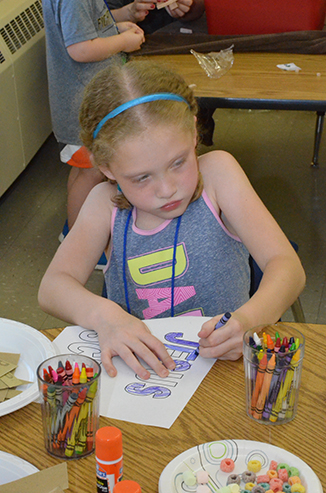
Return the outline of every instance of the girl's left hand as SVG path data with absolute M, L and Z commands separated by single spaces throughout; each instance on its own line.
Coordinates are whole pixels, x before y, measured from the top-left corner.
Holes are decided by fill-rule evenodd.
M 224 326 L 215 330 L 215 326 L 222 316 L 223 314 L 218 315 L 215 317 L 204 323 L 198 335 L 200 337 L 199 344 L 199 353 L 202 357 L 209 358 L 217 358 L 223 360 L 237 360 L 242 356 L 243 338 L 245 327 L 243 322 L 238 315 L 233 313 L 232 316 Z

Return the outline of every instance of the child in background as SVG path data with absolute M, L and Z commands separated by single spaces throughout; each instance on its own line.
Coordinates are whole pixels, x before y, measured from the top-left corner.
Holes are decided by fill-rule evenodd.
M 60 155 L 61 161 L 72 165 L 67 188 L 68 194 L 67 205 L 68 225 L 70 229 L 74 223 L 81 206 L 89 192 L 93 187 L 104 179 L 103 175 L 91 165 L 88 152 L 82 145 L 79 136 L 80 131 L 78 115 L 83 93 L 85 87 L 95 74 L 109 64 L 112 56 L 122 52 L 132 52 L 139 49 L 144 40 L 144 34 L 141 28 L 131 22 L 120 22 L 128 19 L 123 17 L 124 12 L 120 13 L 117 25 L 103 0 L 43 0 L 42 4 L 45 28 L 47 64 L 51 113 L 54 134 L 60 145 L 61 150 Z
M 163 67 L 144 60 L 134 60 L 123 65 L 118 61 L 97 75 L 87 88 L 80 112 L 83 142 L 91 154 L 93 163 L 110 180 L 95 187 L 89 195 L 71 232 L 58 250 L 41 283 L 39 301 L 44 310 L 64 320 L 97 331 L 102 352 L 102 362 L 110 376 L 115 376 L 116 371 L 111 358 L 118 354 L 143 380 L 151 376 L 136 357 L 141 358 L 161 376 L 166 376 L 174 364 L 162 343 L 152 336 L 142 319 L 186 315 L 213 316 L 199 331 L 201 356 L 235 360 L 242 355 L 242 339 L 244 331 L 259 324 L 275 323 L 299 295 L 304 286 L 305 276 L 299 258 L 281 230 L 258 197 L 238 163 L 230 154 L 222 151 L 212 151 L 197 158 L 196 110 L 197 105 L 192 91 L 181 77 Z M 98 256 L 107 247 L 109 264 L 105 273 L 108 300 L 89 292 L 84 286 L 93 269 Z M 249 299 L 249 280 L 248 251 L 263 271 L 263 277 L 257 292 Z M 225 311 L 232 311 L 232 316 L 224 328 L 214 331 L 215 325 Z
M 152 2 L 147 4 L 146 16 L 144 16 L 144 10 L 138 10 L 142 7 L 144 7 L 144 3 L 138 3 L 135 1 L 130 2 L 130 0 L 107 0 L 111 9 L 128 9 L 132 17 L 144 31 L 145 34 L 150 34 L 177 20 L 187 22 L 199 19 L 203 14 L 205 10 L 204 0 L 177 0 L 177 7 L 172 9 L 168 6 L 157 10 L 156 4 Z M 163 2 L 164 0 L 157 0 Z

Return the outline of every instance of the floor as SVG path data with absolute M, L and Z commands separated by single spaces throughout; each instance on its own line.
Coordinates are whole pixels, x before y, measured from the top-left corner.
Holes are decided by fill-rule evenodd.
M 203 153 L 215 148 L 223 149 L 232 153 L 242 165 L 258 193 L 290 239 L 298 243 L 300 256 L 307 275 L 307 284 L 301 299 L 307 322 L 313 323 L 326 323 L 326 131 L 323 135 L 320 152 L 320 167 L 316 169 L 310 167 L 313 149 L 315 114 L 307 112 L 240 110 L 216 110 L 214 117 L 216 124 L 213 147 L 200 147 L 199 152 Z M 58 237 L 66 218 L 66 185 L 69 168 L 59 162 L 56 142 L 52 134 L 25 170 L 12 186 L 0 199 L 0 316 L 19 321 L 40 329 L 64 326 L 64 322 L 42 312 L 37 303 L 37 292 L 42 276 L 59 244 Z M 87 287 L 100 294 L 102 286 L 102 272 L 94 270 Z M 289 310 L 283 317 L 283 321 L 292 321 L 292 314 Z

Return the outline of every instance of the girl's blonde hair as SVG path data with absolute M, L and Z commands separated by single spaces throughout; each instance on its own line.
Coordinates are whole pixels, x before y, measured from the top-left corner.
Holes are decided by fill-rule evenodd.
M 92 154 L 95 167 L 104 166 L 109 168 L 110 163 L 119 147 L 127 138 L 139 135 L 153 126 L 159 124 L 173 125 L 183 130 L 195 131 L 194 117 L 197 113 L 197 103 L 192 91 L 181 76 L 165 67 L 143 59 L 136 59 L 124 63 L 120 57 L 116 57 L 112 62 L 109 67 L 99 72 L 92 80 L 86 88 L 80 111 L 81 138 L 83 143 Z M 159 100 L 137 105 L 108 120 L 103 126 L 94 140 L 93 134 L 99 122 L 110 112 L 126 102 L 142 96 L 168 92 L 182 96 L 189 104 L 168 100 Z M 122 208 L 129 208 L 130 204 L 121 193 L 115 197 L 115 204 Z M 200 196 L 202 189 L 201 177 L 199 173 L 198 185 L 193 200 Z

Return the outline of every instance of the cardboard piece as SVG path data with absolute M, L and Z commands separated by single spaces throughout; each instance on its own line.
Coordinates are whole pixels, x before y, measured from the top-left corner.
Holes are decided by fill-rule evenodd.
M 1 377 L 9 372 L 10 372 L 16 369 L 17 365 L 18 364 L 14 364 L 9 361 L 2 358 L 0 358 L 0 377 Z
M 0 486 L 0 493 L 43 493 L 51 493 L 53 492 L 58 493 L 69 488 L 67 465 L 65 462 L 43 470 L 7 484 Z
M 22 391 L 16 389 L 17 386 L 33 383 L 28 381 L 17 378 L 14 374 L 19 362 L 20 354 L 14 353 L 8 353 L 0 352 L 0 402 L 7 400 L 21 393 Z
M 157 9 L 161 9 L 166 7 L 169 6 L 170 6 L 170 9 L 173 10 L 178 7 L 176 0 L 168 0 L 165 2 L 158 2 L 156 5 Z

